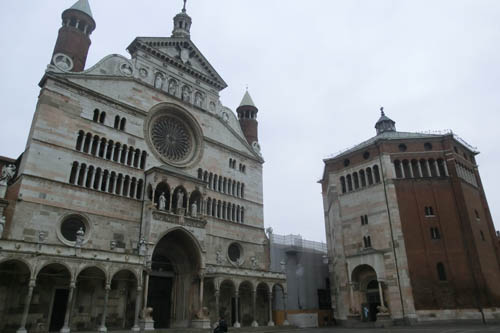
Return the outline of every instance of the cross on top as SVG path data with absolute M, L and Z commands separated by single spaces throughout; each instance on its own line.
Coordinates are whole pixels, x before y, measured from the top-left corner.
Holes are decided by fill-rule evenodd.
M 187 0 L 183 0 L 184 3 L 182 11 L 185 12 L 186 10 L 186 6 Z

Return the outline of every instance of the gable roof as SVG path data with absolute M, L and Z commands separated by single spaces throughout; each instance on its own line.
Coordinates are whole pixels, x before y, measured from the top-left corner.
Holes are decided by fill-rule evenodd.
M 190 39 L 186 38 L 160 37 L 138 37 L 126 48 L 133 57 L 139 49 L 151 55 L 164 61 L 180 70 L 185 72 L 199 79 L 204 81 L 215 88 L 220 91 L 227 87 L 226 83 L 209 62 Z M 178 47 L 189 51 L 189 58 L 197 62 L 201 69 L 194 68 L 189 62 L 183 62 L 180 58 L 167 53 L 167 48 Z

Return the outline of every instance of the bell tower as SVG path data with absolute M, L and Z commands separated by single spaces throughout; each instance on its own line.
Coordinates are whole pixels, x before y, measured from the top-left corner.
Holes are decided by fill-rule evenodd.
M 258 142 L 258 127 L 257 116 L 258 110 L 253 101 L 247 89 L 238 109 L 237 110 L 240 125 L 247 140 L 251 146 L 254 142 Z
M 181 13 L 177 14 L 174 18 L 174 28 L 172 33 L 172 37 L 177 38 L 190 38 L 190 30 L 192 22 L 192 21 L 191 17 L 187 14 L 186 9 L 186 0 L 184 0 L 184 5 Z
M 88 0 L 79 0 L 70 8 L 65 10 L 62 14 L 62 26 L 59 30 L 58 37 L 54 49 L 51 61 L 51 64 L 55 65 L 67 71 L 80 72 L 84 70 L 89 48 L 91 44 L 90 35 L 94 31 L 96 24 L 93 18 Z

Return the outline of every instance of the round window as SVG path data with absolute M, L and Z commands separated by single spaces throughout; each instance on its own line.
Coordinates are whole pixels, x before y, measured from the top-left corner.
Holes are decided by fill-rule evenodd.
M 350 165 L 350 160 L 349 159 L 345 159 L 344 162 L 344 166 L 346 167 Z
M 401 152 L 405 152 L 407 150 L 407 146 L 405 144 L 401 144 L 399 145 L 399 149 Z
M 150 111 L 151 115 L 145 127 L 146 135 L 148 142 L 152 147 L 157 156 L 166 163 L 176 167 L 186 167 L 196 162 L 201 155 L 202 147 L 202 132 L 195 119 L 182 109 L 175 105 L 168 104 L 161 105 Z
M 367 151 L 363 153 L 363 157 L 365 160 L 369 159 L 370 155 L 370 152 Z
M 432 150 L 432 144 L 428 142 L 424 144 L 424 149 L 428 151 Z
M 238 262 L 241 257 L 241 247 L 236 243 L 234 243 L 230 245 L 228 249 L 228 255 L 230 260 L 234 262 Z
M 86 237 L 88 228 L 86 222 L 82 217 L 76 215 L 72 215 L 67 217 L 61 222 L 60 229 L 60 234 L 65 241 L 70 242 L 75 242 L 77 238 L 77 234 L 81 229 Z

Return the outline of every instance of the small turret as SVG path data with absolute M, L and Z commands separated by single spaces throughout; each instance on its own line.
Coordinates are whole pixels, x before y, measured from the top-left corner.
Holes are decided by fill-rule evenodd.
M 240 125 L 247 140 L 249 144 L 253 144 L 254 142 L 258 142 L 258 127 L 257 116 L 258 110 L 253 101 L 248 91 L 247 90 L 237 110 Z
M 395 122 L 391 119 L 386 116 L 384 112 L 384 108 L 382 106 L 380 109 L 381 112 L 381 116 L 375 125 L 376 131 L 377 131 L 377 135 L 381 134 L 385 132 L 396 132 Z
M 174 28 L 172 33 L 172 37 L 177 38 L 190 38 L 190 30 L 192 22 L 192 20 L 190 16 L 186 14 L 186 0 L 184 0 L 184 5 L 181 13 L 177 14 L 174 18 Z
M 61 68 L 69 71 L 80 72 L 84 70 L 89 48 L 91 44 L 90 35 L 94 30 L 96 26 L 90 7 L 88 0 L 78 0 L 73 6 L 62 13 L 62 26 L 60 29 L 50 64 L 56 65 Z

